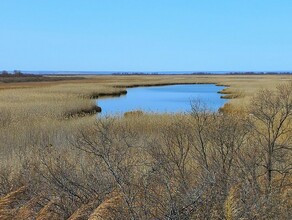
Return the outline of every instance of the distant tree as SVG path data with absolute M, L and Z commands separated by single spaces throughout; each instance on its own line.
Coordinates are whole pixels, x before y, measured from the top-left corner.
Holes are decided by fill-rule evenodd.
M 13 72 L 15 76 L 23 76 L 24 75 L 21 71 L 17 70 L 13 70 L 15 71 Z
M 4 69 L 1 73 L 2 76 L 9 76 L 9 72 L 5 70 Z

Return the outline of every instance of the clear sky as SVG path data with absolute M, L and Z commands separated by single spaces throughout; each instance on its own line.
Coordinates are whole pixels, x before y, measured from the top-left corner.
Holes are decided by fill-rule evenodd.
M 118 71 L 188 71 L 261 71 L 292 70 L 292 0 L 0 0 L 0 70 L 35 70 Z

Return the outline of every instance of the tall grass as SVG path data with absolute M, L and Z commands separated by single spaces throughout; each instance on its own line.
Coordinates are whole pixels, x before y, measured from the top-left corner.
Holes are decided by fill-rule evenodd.
M 277 82 L 292 80 L 287 76 L 175 76 L 171 77 L 167 76 L 102 76 L 89 78 L 83 81 L 40 85 L 26 88 L 13 88 L 0 90 L 0 214 L 8 216 L 27 216 L 38 219 L 76 219 L 80 218 L 105 219 L 105 214 L 109 218 L 144 216 L 144 219 L 173 218 L 180 213 L 186 213 L 194 218 L 234 218 L 248 211 L 247 217 L 269 218 L 272 213 L 287 213 L 290 208 L 282 204 L 289 199 L 290 173 L 276 174 L 272 186 L 276 189 L 267 196 L 264 192 L 266 181 L 262 176 L 264 170 L 262 164 L 264 157 L 262 151 L 256 147 L 258 143 L 250 136 L 246 137 L 244 133 L 248 127 L 245 123 L 249 116 L 245 107 L 260 88 L 274 88 Z M 122 93 L 126 89 L 122 87 L 150 84 L 176 83 L 214 83 L 231 86 L 223 93 L 240 94 L 227 105 L 227 116 L 222 114 L 206 115 L 203 127 L 198 126 L 203 120 L 194 120 L 194 115 L 186 114 L 129 114 L 125 117 L 105 118 L 101 119 L 97 116 L 84 114 L 82 118 L 78 113 L 95 108 L 95 96 Z M 274 158 L 282 157 L 277 163 L 277 168 L 283 168 L 291 157 L 289 153 L 284 156 L 279 153 Z M 247 206 L 238 200 L 238 196 L 245 201 Z M 202 152 L 208 156 L 205 163 Z M 278 188 L 281 184 L 287 188 Z M 11 208 L 11 203 L 18 205 Z

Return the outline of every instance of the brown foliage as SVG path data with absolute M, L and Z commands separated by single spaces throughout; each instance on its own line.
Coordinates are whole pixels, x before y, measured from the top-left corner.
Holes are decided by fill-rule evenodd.
M 34 140 L 33 144 L 27 141 L 18 148 L 13 148 L 17 155 L 12 151 L 5 152 L 6 156 L 14 158 L 13 163 L 8 159 L 3 163 L 0 178 L 1 194 L 6 195 L 0 198 L 0 219 L 22 218 L 53 219 L 191 219 L 288 219 L 291 214 L 291 118 L 290 114 L 292 91 L 287 84 L 277 90 L 259 93 L 253 100 L 252 106 L 241 112 L 233 111 L 221 113 L 210 112 L 198 103 L 193 103 L 192 113 L 187 115 L 150 115 L 146 114 L 129 117 L 113 118 L 99 118 L 94 125 L 92 118 L 81 127 L 77 119 L 68 119 L 69 129 L 59 121 L 54 121 L 54 126 L 58 127 L 53 136 L 46 134 L 47 130 L 39 126 L 37 122 L 29 121 L 28 125 L 36 127 L 27 134 Z M 16 119 L 7 111 L 1 115 L 8 117 L 0 122 L 5 126 Z M 14 134 L 9 131 L 1 135 L 3 143 L 10 143 L 6 137 Z M 16 124 L 13 128 L 22 131 L 22 127 Z M 36 114 L 41 114 L 48 111 L 44 109 Z M 19 189 L 18 185 L 27 185 Z M 66 142 L 61 141 L 66 136 Z M 26 139 L 19 139 L 19 143 Z
M 1 198 L 0 199 L 0 219 L 10 219 L 17 214 L 18 209 L 21 207 L 21 201 L 24 199 L 26 190 L 27 190 L 27 187 L 24 186 L 12 192 Z
M 56 205 L 56 200 L 51 200 L 42 208 L 40 210 L 37 214 L 36 216 L 36 220 L 56 220 L 61 219 L 61 215 L 60 217 L 54 210 Z

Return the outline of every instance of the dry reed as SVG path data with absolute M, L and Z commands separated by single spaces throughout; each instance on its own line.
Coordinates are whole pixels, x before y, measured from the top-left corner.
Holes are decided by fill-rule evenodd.
M 21 199 L 27 189 L 19 186 L 26 183 L 36 186 L 43 190 L 38 179 L 47 178 L 45 169 L 37 166 L 43 161 L 39 154 L 47 146 L 52 146 L 57 153 L 49 155 L 45 158 L 54 160 L 53 169 L 57 177 L 66 174 L 68 179 L 61 178 L 62 181 L 74 182 L 73 187 L 69 189 L 75 193 L 77 183 L 85 187 L 85 191 L 89 188 L 95 190 L 94 181 L 90 182 L 93 177 L 98 180 L 100 174 L 105 180 L 112 179 L 105 174 L 106 168 L 100 165 L 89 156 L 83 154 L 72 148 L 72 143 L 76 143 L 76 138 L 81 131 L 93 128 L 97 117 L 87 114 L 83 117 L 73 117 L 77 113 L 93 109 L 96 104 L 94 99 L 100 95 L 115 94 L 123 93 L 127 87 L 142 85 L 154 85 L 180 83 L 212 83 L 231 86 L 222 92 L 231 95 L 233 99 L 225 107 L 225 112 L 241 114 L 253 95 L 263 88 L 274 88 L 277 83 L 292 80 L 291 76 L 159 76 L 100 76 L 96 77 L 88 77 L 82 81 L 35 84 L 34 83 L 13 85 L 0 85 L 0 145 L 0 183 L 8 185 L 0 191 L 0 219 L 6 219 L 16 216 L 30 216 L 37 215 L 36 219 L 58 219 L 63 218 L 54 211 L 61 201 L 49 201 L 37 214 L 35 201 L 37 197 Z M 164 146 L 165 152 L 157 152 L 164 153 L 170 148 L 163 144 L 163 134 L 170 132 L 166 128 L 173 127 L 174 123 L 189 125 L 191 119 L 191 115 L 145 114 L 129 114 L 125 117 L 117 118 L 115 124 L 119 134 L 132 133 L 139 137 L 138 144 L 143 151 Z M 110 219 L 115 209 L 119 210 L 124 205 L 118 206 L 123 202 L 120 196 L 112 195 L 100 204 L 91 214 L 90 219 Z M 76 210 L 68 210 L 68 217 L 75 219 L 87 217 L 96 204 L 82 201 L 76 201 L 68 196 L 70 201 L 78 206 L 71 205 Z M 231 189 L 225 199 L 225 213 L 227 219 L 236 216 L 235 196 L 236 192 Z M 151 171 L 148 165 L 140 166 L 131 177 L 135 177 L 135 180 Z M 187 165 L 187 169 L 192 169 L 200 173 L 199 162 L 195 162 Z M 65 189 L 56 188 L 47 180 L 49 189 L 55 192 L 61 192 Z M 142 154 L 135 158 L 147 159 L 149 163 L 155 160 L 148 155 Z M 292 194 L 285 191 L 283 201 L 289 200 Z M 173 132 L 173 138 L 177 134 L 182 134 L 190 129 L 178 129 L 179 133 Z M 157 157 L 160 163 L 171 163 L 168 161 L 162 161 L 163 157 Z M 82 195 L 81 190 L 76 190 L 76 196 Z M 201 180 L 194 177 L 192 184 Z M 65 166 L 64 171 L 56 165 Z M 173 154 L 174 164 L 177 155 Z M 162 209 L 164 204 L 156 206 Z M 160 209 L 157 213 L 164 213 Z M 91 176 L 93 172 L 97 176 Z M 177 183 L 177 189 L 181 186 Z M 165 195 L 168 190 L 164 189 Z M 186 139 L 182 139 L 185 144 Z

